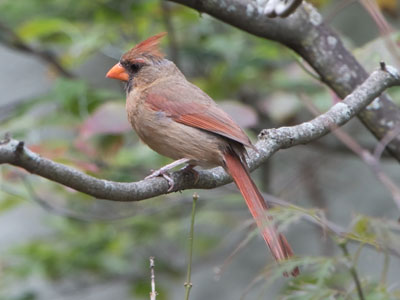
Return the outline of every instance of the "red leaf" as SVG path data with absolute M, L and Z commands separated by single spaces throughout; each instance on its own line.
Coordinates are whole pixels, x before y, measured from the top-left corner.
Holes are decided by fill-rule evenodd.
M 234 101 L 227 100 L 225 101 L 219 102 L 219 106 L 232 117 L 232 118 L 240 127 L 245 129 L 253 127 L 257 125 L 258 121 L 258 116 L 254 109 L 250 106 Z
M 104 104 L 97 108 L 95 112 L 85 121 L 80 130 L 80 135 L 85 139 L 97 134 L 120 134 L 128 131 L 132 129 L 127 119 L 125 108 L 124 104 L 120 102 L 109 102 Z

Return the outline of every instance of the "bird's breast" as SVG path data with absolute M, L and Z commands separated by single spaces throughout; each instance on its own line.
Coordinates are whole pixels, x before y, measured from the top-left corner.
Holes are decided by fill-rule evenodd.
M 136 93 L 132 91 L 127 98 L 126 107 L 129 121 L 141 140 L 151 148 L 160 154 L 168 157 L 174 159 L 186 158 L 191 159 L 193 163 L 206 167 L 222 165 L 222 151 L 227 145 L 226 140 L 214 134 L 197 128 L 178 123 L 165 112 L 161 110 L 155 110 L 146 103 L 144 94 Z

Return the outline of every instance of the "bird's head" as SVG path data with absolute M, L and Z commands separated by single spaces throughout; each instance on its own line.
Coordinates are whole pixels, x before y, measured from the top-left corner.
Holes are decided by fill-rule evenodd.
M 160 51 L 159 46 L 160 39 L 164 37 L 167 33 L 163 32 L 149 38 L 133 47 L 133 48 L 124 54 L 122 56 L 119 62 L 110 69 L 106 76 L 106 77 L 116 79 L 127 82 L 128 91 L 134 85 L 136 86 L 142 84 L 148 84 L 158 79 L 164 75 L 163 69 L 168 65 L 169 61 L 165 59 L 163 53 Z

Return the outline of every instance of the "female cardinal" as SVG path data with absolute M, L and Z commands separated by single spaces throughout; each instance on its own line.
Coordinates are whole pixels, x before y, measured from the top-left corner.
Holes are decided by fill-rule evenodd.
M 110 78 L 118 79 L 126 82 L 126 108 L 129 121 L 141 140 L 158 153 L 171 158 L 177 161 L 158 170 L 148 177 L 163 176 L 169 180 L 171 190 L 173 186 L 173 182 L 167 174 L 168 169 L 184 163 L 191 167 L 197 165 L 208 168 L 218 166 L 222 166 L 232 177 L 244 198 L 265 240 L 276 260 L 284 260 L 292 256 L 293 252 L 286 239 L 269 221 L 265 211 L 268 207 L 259 191 L 250 177 L 245 158 L 247 153 L 245 147 L 254 147 L 245 133 L 207 94 L 187 80 L 174 63 L 166 59 L 159 49 L 159 41 L 167 33 L 160 33 L 140 43 L 124 54 L 118 63 L 110 69 L 106 76 Z M 299 271 L 297 267 L 291 272 L 294 277 Z

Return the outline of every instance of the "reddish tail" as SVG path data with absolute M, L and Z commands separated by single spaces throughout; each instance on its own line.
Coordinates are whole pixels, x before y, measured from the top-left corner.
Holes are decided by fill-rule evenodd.
M 259 228 L 264 239 L 271 251 L 277 261 L 284 260 L 292 256 L 293 252 L 289 244 L 284 236 L 277 232 L 276 228 L 270 222 L 265 212 L 268 208 L 261 194 L 251 178 L 247 168 L 243 165 L 238 156 L 234 154 L 226 153 L 224 156 L 227 172 L 231 175 L 245 200 L 248 207 Z M 296 267 L 291 273 L 293 276 L 297 276 L 300 270 Z

